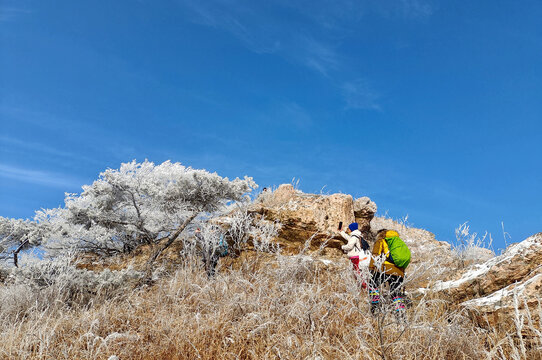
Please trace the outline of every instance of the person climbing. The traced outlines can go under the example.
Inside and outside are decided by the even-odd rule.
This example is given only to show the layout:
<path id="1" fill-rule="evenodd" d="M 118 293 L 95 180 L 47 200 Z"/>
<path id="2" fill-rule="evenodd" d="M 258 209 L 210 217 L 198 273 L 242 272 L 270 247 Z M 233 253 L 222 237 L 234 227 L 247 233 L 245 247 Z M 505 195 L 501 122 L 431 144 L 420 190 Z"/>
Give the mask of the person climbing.
<path id="1" fill-rule="evenodd" d="M 371 275 L 369 283 L 369 296 L 371 303 L 371 311 L 374 315 L 380 309 L 381 301 L 381 285 L 385 283 L 389 284 L 391 296 L 395 311 L 400 315 L 404 314 L 405 309 L 405 305 L 403 297 L 403 285 L 406 268 L 410 261 L 410 251 L 406 245 L 400 238 L 398 233 L 393 230 L 382 229 L 377 233 L 375 243 L 373 247 L 369 268 Z"/>
<path id="2" fill-rule="evenodd" d="M 205 241 L 205 240 L 199 227 L 195 231 L 195 235 L 199 243 L 202 250 L 202 258 L 205 269 L 209 278 L 213 277 L 216 272 L 216 267 L 220 257 L 228 256 L 228 245 L 224 240 L 222 235 L 220 235 L 220 240 L 218 244 L 216 244 L 211 241 Z"/>
<path id="3" fill-rule="evenodd" d="M 370 259 L 369 245 L 363 238 L 361 233 L 358 227 L 358 223 L 351 223 L 347 228 L 348 233 L 339 228 L 341 236 L 347 241 L 347 244 L 341 246 L 341 249 L 346 252 L 352 264 L 355 276 L 362 281 L 362 287 L 366 289 L 366 283 L 362 274 L 362 269 L 368 267 Z"/>

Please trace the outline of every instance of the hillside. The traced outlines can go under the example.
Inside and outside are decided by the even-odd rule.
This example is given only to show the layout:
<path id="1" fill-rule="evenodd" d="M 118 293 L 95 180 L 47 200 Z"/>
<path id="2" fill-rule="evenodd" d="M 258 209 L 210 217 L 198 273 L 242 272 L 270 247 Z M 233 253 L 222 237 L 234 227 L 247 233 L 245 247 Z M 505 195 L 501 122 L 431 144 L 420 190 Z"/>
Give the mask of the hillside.
<path id="1" fill-rule="evenodd" d="M 0 359 L 335 359 L 542 359 L 542 345 L 540 292 L 541 288 L 542 232 L 510 247 L 501 255 L 492 258 L 484 251 L 474 251 L 480 257 L 464 263 L 448 243 L 438 241 L 431 232 L 406 226 L 390 219 L 375 217 L 377 205 L 368 198 L 354 199 L 348 194 L 319 195 L 302 193 L 290 185 L 283 185 L 274 191 L 264 192 L 244 209 L 232 211 L 214 222 L 224 228 L 237 226 L 242 221 L 248 229 L 244 247 L 220 260 L 217 276 L 208 280 L 196 252 L 189 252 L 191 233 L 167 249 L 150 278 L 142 281 L 146 261 L 152 252 L 152 246 L 142 246 L 130 253 L 105 259 L 88 254 L 79 258 L 75 267 L 71 259 L 44 266 L 33 263 L 6 273 L 0 288 Z M 383 228 L 396 230 L 411 249 L 413 261 L 407 270 L 406 291 L 411 302 L 405 322 L 397 321 L 392 313 L 370 314 L 367 295 L 352 275 L 349 262 L 339 248 L 343 242 L 336 232 L 338 222 L 358 222 L 365 237 L 372 241 L 376 231 Z M 271 234 L 270 243 L 261 239 Z"/>

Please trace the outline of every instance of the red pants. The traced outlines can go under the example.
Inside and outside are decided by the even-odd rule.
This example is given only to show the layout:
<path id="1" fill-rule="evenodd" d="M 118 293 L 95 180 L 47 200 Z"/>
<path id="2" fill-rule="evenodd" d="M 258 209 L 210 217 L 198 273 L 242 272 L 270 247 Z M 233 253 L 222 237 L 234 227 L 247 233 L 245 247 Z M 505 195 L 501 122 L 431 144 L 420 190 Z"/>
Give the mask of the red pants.
<path id="1" fill-rule="evenodd" d="M 367 285 L 366 286 L 366 282 L 362 279 L 360 270 L 359 269 L 359 263 L 360 261 L 359 256 L 353 256 L 355 257 L 350 257 L 350 261 L 352 262 L 354 273 L 357 279 L 360 279 L 362 282 L 362 288 L 365 289 Z"/>
<path id="2" fill-rule="evenodd" d="M 359 274 L 359 261 L 360 261 L 358 256 L 353 256 L 355 257 L 350 257 L 350 261 L 351 261 L 353 266 L 354 272 Z"/>

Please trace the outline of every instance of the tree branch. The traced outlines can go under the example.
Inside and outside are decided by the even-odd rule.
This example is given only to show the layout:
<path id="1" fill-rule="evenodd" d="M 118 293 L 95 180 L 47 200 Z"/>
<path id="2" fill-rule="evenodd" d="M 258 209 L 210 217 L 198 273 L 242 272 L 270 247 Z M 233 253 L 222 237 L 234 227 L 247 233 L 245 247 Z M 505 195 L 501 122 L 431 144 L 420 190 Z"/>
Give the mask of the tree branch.
<path id="1" fill-rule="evenodd" d="M 13 255 L 14 266 L 17 267 L 18 267 L 18 254 L 30 240 L 26 239 L 17 247 L 18 248 L 14 250 Z"/>
<path id="2" fill-rule="evenodd" d="M 147 263 L 147 266 L 150 270 L 150 268 L 154 262 L 162 252 L 168 248 L 178 237 L 186 227 L 199 213 L 200 212 L 195 212 L 180 225 L 176 232 L 169 236 L 167 242 L 152 254 Z"/>

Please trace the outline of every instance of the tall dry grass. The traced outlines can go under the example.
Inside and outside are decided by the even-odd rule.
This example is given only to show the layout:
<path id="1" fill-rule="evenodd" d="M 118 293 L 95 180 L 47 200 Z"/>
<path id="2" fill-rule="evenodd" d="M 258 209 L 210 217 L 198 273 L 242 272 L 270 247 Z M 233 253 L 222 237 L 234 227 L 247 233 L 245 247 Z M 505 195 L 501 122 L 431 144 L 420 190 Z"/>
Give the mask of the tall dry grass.
<path id="1" fill-rule="evenodd" d="M 0 306 L 0 359 L 107 359 L 114 354 L 121 359 L 530 359 L 541 359 L 542 340 L 527 347 L 515 337 L 516 328 L 507 332 L 486 330 L 475 325 L 466 314 L 442 299 L 426 297 L 416 298 L 407 312 L 406 321 L 398 321 L 392 313 L 385 312 L 371 317 L 366 295 L 351 274 L 347 259 L 330 264 L 308 255 L 288 256 L 254 253 L 234 268 L 221 268 L 216 278 L 208 279 L 197 257 L 190 257 L 173 272 L 164 276 L 153 285 L 134 288 L 115 295 L 97 292 L 91 300 L 80 304 L 64 304 L 61 288 L 57 300 L 48 293 L 50 305 L 12 307 Z M 4 286 L 0 290 L 5 296 L 8 287 Z M 525 321 L 523 327 L 534 326 Z"/>

